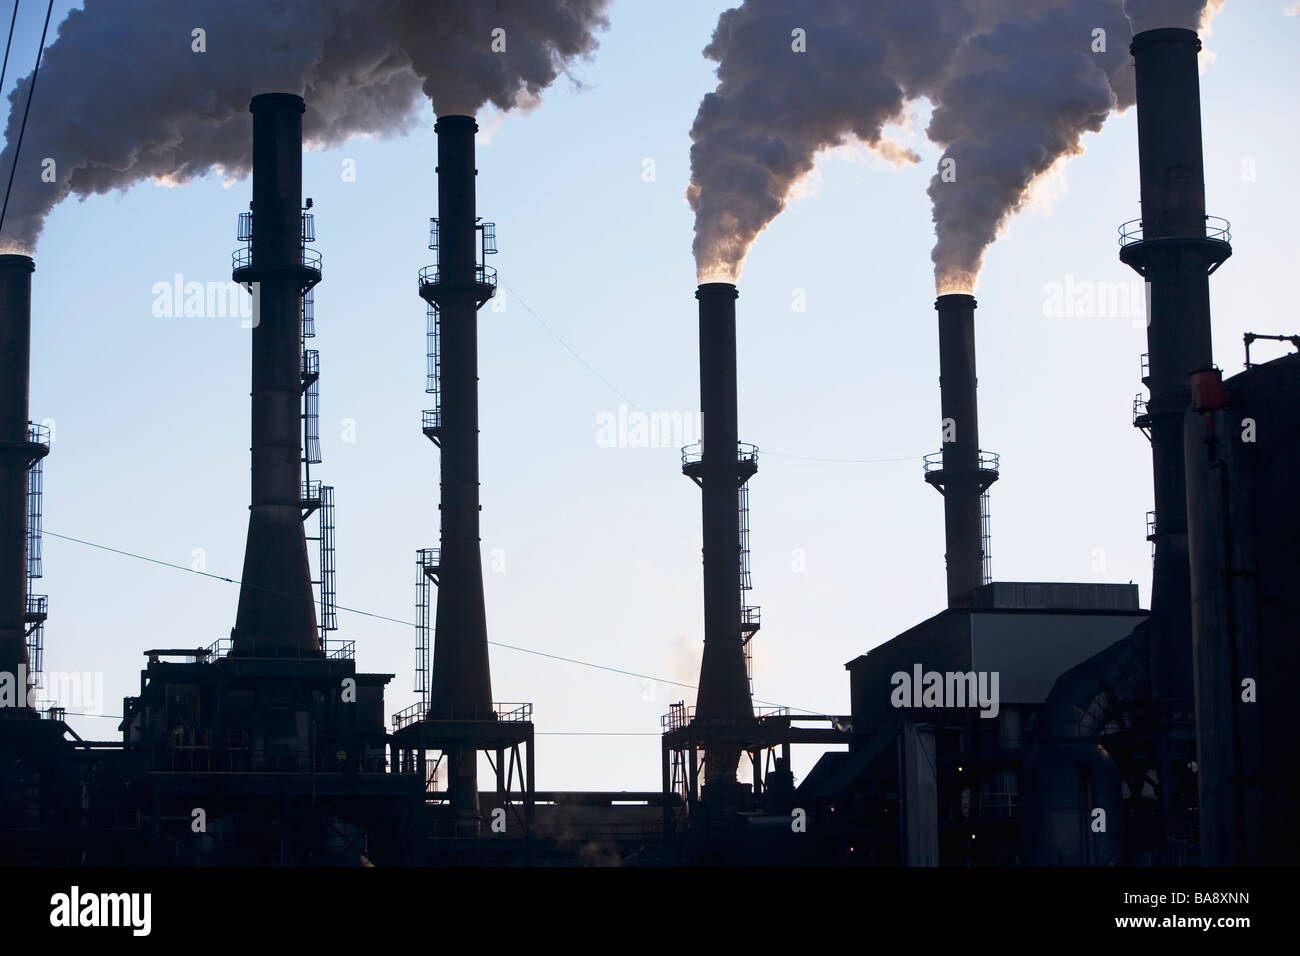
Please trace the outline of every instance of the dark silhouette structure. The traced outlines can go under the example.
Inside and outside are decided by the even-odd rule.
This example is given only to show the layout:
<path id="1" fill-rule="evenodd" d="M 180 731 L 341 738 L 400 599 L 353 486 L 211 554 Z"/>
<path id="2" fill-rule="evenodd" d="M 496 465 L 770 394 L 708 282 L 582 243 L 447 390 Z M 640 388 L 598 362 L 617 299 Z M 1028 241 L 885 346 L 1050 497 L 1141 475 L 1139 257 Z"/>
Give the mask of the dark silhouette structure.
<path id="1" fill-rule="evenodd" d="M 420 271 L 419 292 L 429 305 L 430 392 L 436 396 L 437 408 L 423 412 L 422 432 L 440 448 L 441 529 L 440 548 L 421 551 L 418 561 L 420 594 L 427 595 L 427 580 L 437 585 L 432 664 L 427 676 L 427 631 L 421 633 L 416 685 L 427 692 L 427 699 L 395 717 L 394 754 L 399 767 L 430 776 L 445 767 L 446 791 L 438 795 L 440 813 L 435 820 L 441 834 L 473 839 L 482 826 L 477 767 L 480 750 L 495 757 L 497 802 L 513 814 L 507 833 L 529 841 L 534 817 L 533 727 L 530 704 L 496 705 L 492 698 L 480 544 L 477 312 L 495 292 L 496 273 L 483 259 L 496 251 L 494 224 L 480 222 L 476 214 L 474 135 L 478 128 L 472 116 L 444 115 L 434 125 L 438 141 L 438 217 L 432 221 L 430 248 L 438 253 L 438 262 Z M 425 766 L 428 752 L 439 754 L 430 767 Z M 427 599 L 422 597 L 417 606 L 427 616 Z M 513 781 L 518 780 L 519 792 L 511 797 Z"/>
<path id="2" fill-rule="evenodd" d="M 473 116 L 438 118 L 438 210 L 429 241 L 438 261 L 419 272 L 419 294 L 427 304 L 430 395 L 420 428 L 440 452 L 441 542 L 417 553 L 417 703 L 384 722 L 386 674 L 358 673 L 352 642 L 333 642 L 331 490 L 314 477 L 319 356 L 303 344 L 314 333 L 313 290 L 323 275 L 302 193 L 303 98 L 278 92 L 253 97 L 253 204 L 241 218 L 233 276 L 253 293 L 251 492 L 244 572 L 234 630 L 208 648 L 150 648 L 138 693 L 124 699 L 120 741 L 83 740 L 59 710 L 29 704 L 46 606 L 32 591 L 39 534 L 39 465 L 49 448 L 43 429 L 28 420 L 32 259 L 0 255 L 0 790 L 0 860 L 37 865 L 800 863 L 891 865 L 1164 865 L 1289 863 L 1300 855 L 1292 686 L 1300 675 L 1300 497 L 1294 493 L 1294 449 L 1300 445 L 1300 355 L 1251 365 L 1249 344 L 1274 337 L 1300 347 L 1300 336 L 1247 335 L 1246 371 L 1227 378 L 1212 365 L 1208 278 L 1232 253 L 1227 223 L 1205 215 L 1196 33 L 1162 28 L 1133 37 L 1143 218 L 1120 227 L 1120 258 L 1149 282 L 1148 354 L 1133 422 L 1151 441 L 1156 510 L 1148 523 L 1154 559 L 1151 611 L 1140 609 L 1134 584 L 992 581 L 986 492 L 999 475 L 997 456 L 979 450 L 973 296 L 937 297 L 944 447 L 925 461 L 925 479 L 944 495 L 947 606 L 849 663 L 851 715 L 801 715 L 755 706 L 748 664 L 760 613 L 750 604 L 748 480 L 757 472 L 757 448 L 739 441 L 735 285 L 705 282 L 697 288 L 703 442 L 683 449 L 682 471 L 701 488 L 704 645 L 695 707 L 675 703 L 661 725 L 662 792 L 536 792 L 531 705 L 492 701 L 480 539 L 477 314 L 495 291 L 495 227 L 476 216 Z M 793 744 L 832 747 L 797 784 L 790 765 Z M 321 516 L 316 580 L 304 520 Z M 496 787 L 479 790 L 480 759 L 493 769 Z"/>
<path id="3" fill-rule="evenodd" d="M 322 657 L 302 510 L 302 298 L 321 278 L 319 256 L 310 261 L 305 253 L 301 163 L 303 99 L 290 94 L 270 93 L 253 97 L 253 187 L 248 248 L 235 256 L 234 280 L 249 286 L 254 297 L 252 365 L 252 495 L 241 589 L 231 655 L 238 657 Z"/>
<path id="4" fill-rule="evenodd" d="M 735 786 L 738 762 L 743 743 L 752 731 L 753 714 L 744 647 L 753 633 L 743 615 L 741 516 L 737 494 L 757 470 L 757 449 L 740 444 L 738 433 L 735 301 L 739 294 L 733 284 L 706 282 L 696 290 L 699 307 L 700 389 L 703 424 L 702 447 L 697 458 L 688 452 L 682 470 L 702 488 L 704 602 L 704 643 L 694 723 L 698 730 L 710 730 L 703 799 L 728 800 L 727 789 Z"/>
<path id="5" fill-rule="evenodd" d="M 971 599 L 972 592 L 991 581 L 988 548 L 987 489 L 999 476 L 997 455 L 983 453 L 979 448 L 974 312 L 977 301 L 969 294 L 949 294 L 938 297 L 934 305 L 938 313 L 943 451 L 926 457 L 925 479 L 944 495 L 947 587 L 949 607 L 956 607 Z"/>
<path id="6" fill-rule="evenodd" d="M 28 655 L 28 632 L 43 620 L 45 610 L 29 600 L 28 507 L 30 469 L 50 451 L 42 431 L 28 421 L 31 320 L 31 275 L 34 270 L 33 260 L 25 255 L 0 255 L 0 676 L 0 680 L 8 680 L 8 694 L 0 688 L 0 719 L 35 715 L 29 703 L 33 664 Z"/>
<path id="7" fill-rule="evenodd" d="M 1300 852 L 1300 825 L 1292 809 L 1300 777 L 1294 757 L 1294 708 L 1288 690 L 1300 676 L 1300 654 L 1294 637 L 1300 602 L 1294 583 L 1300 573 L 1300 500 L 1294 492 L 1294 450 L 1300 438 L 1300 354 L 1251 365 L 1225 381 L 1217 369 L 1200 370 L 1191 376 L 1191 403 L 1184 422 L 1197 743 L 1199 828 L 1202 862 L 1213 866 L 1293 864 Z"/>

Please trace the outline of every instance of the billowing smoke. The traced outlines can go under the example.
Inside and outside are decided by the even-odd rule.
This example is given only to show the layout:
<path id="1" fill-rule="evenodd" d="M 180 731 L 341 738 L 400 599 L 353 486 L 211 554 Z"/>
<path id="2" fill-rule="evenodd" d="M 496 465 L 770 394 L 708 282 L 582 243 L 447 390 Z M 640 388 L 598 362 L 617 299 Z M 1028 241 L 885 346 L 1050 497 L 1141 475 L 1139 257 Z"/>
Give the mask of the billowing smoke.
<path id="1" fill-rule="evenodd" d="M 288 91 L 305 96 L 304 136 L 310 146 L 330 146 L 356 136 L 398 135 L 415 123 L 429 99 L 438 114 L 474 114 L 488 103 L 502 110 L 532 107 L 575 57 L 589 56 L 596 47 L 595 31 L 606 28 L 605 0 L 197 0 L 181 3 L 172 0 L 87 0 L 61 24 L 42 62 L 0 245 L 4 251 L 32 251 L 49 210 L 71 193 L 84 196 L 127 187 L 143 179 L 179 184 L 213 171 L 233 179 L 247 174 L 251 165 L 249 98 L 261 92 Z M 0 173 L 8 175 L 31 76 L 14 89 Z"/>
<path id="2" fill-rule="evenodd" d="M 926 135 L 944 148 L 944 155 L 927 191 L 932 201 L 937 243 L 932 252 L 938 294 L 972 291 L 986 251 L 1007 219 L 1027 201 L 1031 183 L 1060 160 L 1083 152 L 1082 134 L 1099 130 L 1113 110 L 1131 105 L 1133 95 L 1128 47 L 1131 34 L 1124 13 L 1113 0 L 1063 0 L 1059 6 L 1041 2 L 1036 13 L 1020 12 L 971 37 L 959 47 L 931 96 L 935 106 Z"/>
<path id="3" fill-rule="evenodd" d="M 1205 34 L 1212 18 L 1223 6 L 1225 0 L 1124 0 L 1123 6 L 1135 34 L 1146 30 L 1164 27 L 1175 27 L 1195 30 Z"/>
<path id="4" fill-rule="evenodd" d="M 1134 102 L 1128 46 L 1133 25 L 1203 28 L 1223 0 L 1039 0 L 1033 6 L 1012 0 L 917 0 L 865 4 L 854 0 L 748 0 L 723 14 L 705 54 L 718 62 L 719 87 L 704 98 L 692 129 L 692 179 L 686 195 L 696 213 L 695 253 L 700 280 L 736 280 L 752 242 L 783 208 L 793 186 L 812 169 L 817 152 L 855 138 L 882 154 L 917 161 L 883 138 L 883 128 L 923 97 L 935 107 L 926 134 L 945 151 L 930 187 L 937 241 L 933 252 L 937 288 L 941 293 L 971 290 L 986 251 L 1009 216 L 1024 204 L 1036 179 L 1082 149 L 1083 133 L 1099 130 L 1110 113 Z"/>
<path id="5" fill-rule="evenodd" d="M 952 0 L 865 3 L 860 0 L 750 0 L 723 13 L 705 55 L 718 62 L 718 88 L 704 97 L 692 128 L 692 179 L 686 196 L 696 213 L 694 251 L 700 280 L 736 280 L 752 241 L 782 210 L 794 184 L 812 170 L 817 152 L 857 138 L 894 158 L 916 161 L 915 153 L 901 153 L 884 139 L 883 127 L 901 116 L 909 100 L 925 92 L 972 24 L 963 5 Z"/>

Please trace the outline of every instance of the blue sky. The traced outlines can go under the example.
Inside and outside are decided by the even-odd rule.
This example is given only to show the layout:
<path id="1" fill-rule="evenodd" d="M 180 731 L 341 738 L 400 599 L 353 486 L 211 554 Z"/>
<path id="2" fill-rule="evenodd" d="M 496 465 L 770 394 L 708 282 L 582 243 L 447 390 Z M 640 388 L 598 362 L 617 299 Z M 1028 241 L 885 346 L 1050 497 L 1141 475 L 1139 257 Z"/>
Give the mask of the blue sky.
<path id="1" fill-rule="evenodd" d="M 683 197 L 689 173 L 689 129 L 701 96 L 713 87 L 712 66 L 700 54 L 725 3 L 615 3 L 594 61 L 577 65 L 531 114 L 479 120 L 492 137 L 478 152 L 478 212 L 496 223 L 505 310 L 480 312 L 482 529 L 491 640 L 690 684 L 696 679 L 701 632 L 699 492 L 680 472 L 677 448 L 608 448 L 597 442 L 597 417 L 627 403 L 649 413 L 698 409 L 692 217 Z M 822 712 L 848 712 L 847 661 L 943 607 L 942 499 L 922 481 L 920 456 L 938 448 L 938 365 L 927 183 L 940 152 L 923 138 L 924 109 L 911 139 L 923 162 L 897 171 L 853 150 L 822 159 L 812 183 L 756 242 L 739 285 L 740 433 L 762 451 L 751 489 L 754 601 L 764 608 L 754 667 L 757 698 Z M 56 208 L 35 255 L 31 417 L 54 422 L 56 440 L 45 471 L 45 528 L 188 567 L 202 548 L 208 571 L 237 578 L 242 564 L 248 490 L 249 335 L 235 319 L 155 318 L 152 287 L 180 272 L 189 281 L 228 281 L 236 214 L 247 207 L 251 185 L 207 179 L 173 189 L 148 184 Z M 1152 505 L 1147 441 L 1128 424 L 1145 341 L 1140 319 L 1046 316 L 1047 284 L 1133 282 L 1117 256 L 1116 225 L 1138 216 L 1136 123 L 1130 110 L 1087 139 L 1050 208 L 1022 212 L 990 252 L 976 293 L 982 446 L 1001 453 L 1002 477 L 991 493 L 995 579 L 1136 582 L 1146 603 L 1151 572 L 1143 515 Z M 326 272 L 316 294 L 324 463 L 313 471 L 336 487 L 339 604 L 411 621 L 415 549 L 437 544 L 437 454 L 419 430 L 424 381 L 424 307 L 415 290 L 436 199 L 432 114 L 407 138 L 353 141 L 303 160 Z M 1216 361 L 1230 373 L 1241 368 L 1243 331 L 1296 332 L 1297 318 L 1274 290 L 1296 263 L 1300 195 L 1294 187 L 1298 17 L 1283 17 L 1281 3 L 1234 1 L 1216 19 L 1207 44 L 1218 60 L 1202 74 L 1208 211 L 1232 220 L 1234 256 L 1211 280 Z M 107 713 L 137 688 L 145 648 L 206 645 L 230 632 L 237 587 L 47 537 L 42 590 L 50 595 L 46 668 L 104 673 Z M 659 785 L 658 716 L 691 690 L 493 647 L 494 697 L 536 704 L 539 789 L 653 789 Z M 413 628 L 343 612 L 337 637 L 356 641 L 360 669 L 391 674 L 389 712 L 412 703 Z M 43 12 L 24 5 L 8 82 L 29 71 Z M 114 720 L 73 718 L 83 737 L 115 738 Z M 356 160 L 355 182 L 342 179 L 344 160 Z"/>

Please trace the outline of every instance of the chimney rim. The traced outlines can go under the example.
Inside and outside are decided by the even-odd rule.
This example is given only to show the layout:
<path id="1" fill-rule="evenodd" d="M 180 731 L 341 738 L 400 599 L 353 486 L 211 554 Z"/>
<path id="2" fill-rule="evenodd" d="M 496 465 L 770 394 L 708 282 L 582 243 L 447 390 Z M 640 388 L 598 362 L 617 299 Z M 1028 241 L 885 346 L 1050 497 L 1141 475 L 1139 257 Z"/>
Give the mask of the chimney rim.
<path id="1" fill-rule="evenodd" d="M 475 116 L 457 113 L 450 113 L 437 115 L 434 128 L 436 134 L 445 123 L 447 129 L 451 129 L 468 126 L 476 133 L 479 129 Z"/>
<path id="2" fill-rule="evenodd" d="M 249 112 L 256 112 L 259 106 L 266 107 L 295 107 L 301 112 L 305 112 L 305 100 L 301 95 L 285 92 L 265 92 L 253 96 L 249 103 Z"/>
<path id="3" fill-rule="evenodd" d="M 1130 44 L 1130 53 L 1135 55 L 1138 47 L 1162 43 L 1183 43 L 1194 46 L 1198 53 L 1203 47 L 1197 31 L 1188 28 L 1168 27 L 1163 27 L 1142 31 L 1134 35 Z"/>
<path id="4" fill-rule="evenodd" d="M 25 254 L 17 253 L 0 254 L 0 268 L 24 268 L 29 272 L 34 272 L 34 261 L 33 257 Z"/>
<path id="5" fill-rule="evenodd" d="M 698 300 L 707 297 L 729 297 L 734 300 L 739 296 L 738 289 L 734 283 L 717 281 L 698 284 L 695 295 Z"/>
<path id="6" fill-rule="evenodd" d="M 934 304 L 935 310 L 940 310 L 946 306 L 969 303 L 970 307 L 973 309 L 977 307 L 977 301 L 973 295 L 969 293 L 947 293 L 937 297 Z"/>

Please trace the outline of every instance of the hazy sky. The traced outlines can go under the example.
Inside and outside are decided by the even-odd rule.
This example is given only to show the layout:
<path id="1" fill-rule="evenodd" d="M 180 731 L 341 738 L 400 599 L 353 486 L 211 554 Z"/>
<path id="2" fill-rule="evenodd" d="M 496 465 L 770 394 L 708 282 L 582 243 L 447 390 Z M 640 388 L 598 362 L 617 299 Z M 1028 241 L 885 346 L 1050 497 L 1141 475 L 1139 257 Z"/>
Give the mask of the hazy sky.
<path id="1" fill-rule="evenodd" d="M 697 675 L 702 620 L 699 491 L 681 472 L 678 448 L 603 447 L 596 424 L 604 412 L 688 413 L 699 407 L 691 213 L 685 202 L 690 126 L 701 96 L 715 85 L 703 49 L 724 3 L 621 1 L 593 62 L 579 64 L 530 115 L 480 116 L 478 212 L 497 224 L 504 310 L 480 312 L 482 528 L 491 640 L 693 685 Z M 800 198 L 757 239 L 739 287 L 740 435 L 762 449 L 751 491 L 754 600 L 764 608 L 756 645 L 756 697 L 820 712 L 848 712 L 847 661 L 940 610 L 945 600 L 941 497 L 922 481 L 920 456 L 939 448 L 938 364 L 927 184 L 939 156 L 917 115 L 907 139 L 922 163 L 897 171 L 854 149 L 823 158 Z M 249 334 L 236 319 L 155 317 L 155 282 L 228 280 L 237 213 L 247 208 L 251 185 L 208 179 L 178 189 L 150 185 L 57 207 L 35 254 L 31 417 L 54 422 L 56 439 L 44 473 L 46 530 L 189 566 L 201 548 L 209 572 L 239 577 L 248 504 Z M 1129 423 L 1145 341 L 1142 316 L 1051 316 L 1051 289 L 1136 281 L 1117 256 L 1116 226 L 1139 215 L 1136 130 L 1133 112 L 1112 118 L 1047 190 L 1053 203 L 1018 215 L 990 253 L 976 293 L 982 446 L 1001 454 L 1002 478 L 991 491 L 995 579 L 1136 582 L 1146 603 L 1151 572 L 1143 515 L 1152 505 L 1148 443 Z M 312 196 L 325 277 L 316 294 L 325 480 L 336 486 L 339 604 L 411 621 L 416 548 L 437 545 L 437 451 L 422 435 L 425 311 L 416 288 L 436 199 L 432 116 L 406 139 L 359 141 L 305 156 L 305 194 Z M 1232 1 L 1215 20 L 1202 80 L 1208 211 L 1232 220 L 1234 255 L 1212 279 L 1216 360 L 1230 374 L 1242 368 L 1242 332 L 1300 332 L 1275 283 L 1295 269 L 1300 196 L 1294 185 L 1300 17 L 1284 17 L 1282 3 Z M 46 537 L 47 670 L 103 672 L 107 714 L 137 689 L 145 648 L 203 646 L 230 633 L 238 587 Z M 535 702 L 539 789 L 651 789 L 659 787 L 658 716 L 692 690 L 496 647 L 491 650 L 495 699 Z M 414 628 L 342 612 L 337 638 L 355 640 L 360 669 L 392 674 L 389 713 L 411 704 Z M 7 85 L 30 70 L 43 12 L 24 4 Z M 72 726 L 89 739 L 116 738 L 116 720 L 74 717 Z"/>

